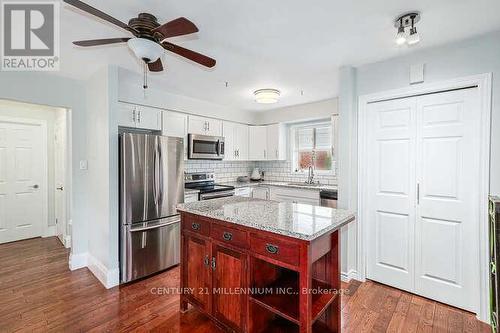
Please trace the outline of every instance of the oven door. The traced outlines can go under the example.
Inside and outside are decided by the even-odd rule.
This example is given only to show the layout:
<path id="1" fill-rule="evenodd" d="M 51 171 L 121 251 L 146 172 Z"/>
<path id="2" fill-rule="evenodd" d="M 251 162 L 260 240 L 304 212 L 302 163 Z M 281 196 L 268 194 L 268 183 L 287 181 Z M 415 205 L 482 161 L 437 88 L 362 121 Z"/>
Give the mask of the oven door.
<path id="1" fill-rule="evenodd" d="M 225 145 L 223 137 L 209 136 L 193 134 L 188 134 L 188 159 L 209 159 L 222 160 L 224 157 L 224 145 Z"/>

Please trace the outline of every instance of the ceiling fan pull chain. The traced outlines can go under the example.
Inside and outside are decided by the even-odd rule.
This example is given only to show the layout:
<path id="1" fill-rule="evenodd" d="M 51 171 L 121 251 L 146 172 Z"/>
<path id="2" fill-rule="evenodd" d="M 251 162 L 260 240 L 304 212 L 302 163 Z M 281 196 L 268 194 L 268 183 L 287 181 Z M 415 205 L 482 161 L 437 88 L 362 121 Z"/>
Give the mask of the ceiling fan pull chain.
<path id="1" fill-rule="evenodd" d="M 146 89 L 148 88 L 147 75 L 148 70 L 148 66 L 146 62 L 144 62 L 144 68 L 143 85 L 144 97 L 146 97 Z"/>

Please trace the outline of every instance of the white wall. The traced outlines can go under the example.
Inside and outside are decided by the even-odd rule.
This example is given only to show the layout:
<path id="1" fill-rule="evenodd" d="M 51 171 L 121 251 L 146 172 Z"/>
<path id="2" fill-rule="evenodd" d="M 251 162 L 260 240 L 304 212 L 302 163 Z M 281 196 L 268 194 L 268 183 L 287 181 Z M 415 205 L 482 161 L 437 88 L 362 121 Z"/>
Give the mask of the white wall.
<path id="1" fill-rule="evenodd" d="M 256 112 L 254 118 L 254 124 L 259 125 L 283 122 L 291 122 L 304 121 L 329 118 L 332 115 L 338 113 L 338 99 L 336 98 L 326 100 L 312 103 L 304 104 L 288 107 Z"/>
<path id="2" fill-rule="evenodd" d="M 66 108 L 70 110 L 72 122 L 71 136 L 72 154 L 72 191 L 73 205 L 70 218 L 72 222 L 72 255 L 79 255 L 87 252 L 87 217 L 85 201 L 86 185 L 86 173 L 78 168 L 80 159 L 84 159 L 86 154 L 85 141 L 86 131 L 85 110 L 86 112 L 85 88 L 82 82 L 47 73 L 35 72 L 0 72 L 0 99 L 6 99 L 35 104 Z"/>
<path id="3" fill-rule="evenodd" d="M 339 189 L 342 206 L 357 210 L 357 155 L 353 152 L 357 151 L 357 138 L 355 134 L 357 127 L 357 103 L 353 106 L 349 100 L 351 95 L 357 96 L 409 86 L 409 65 L 425 63 L 425 83 L 448 80 L 454 78 L 486 73 L 493 73 L 492 94 L 492 105 L 490 187 L 490 193 L 500 195 L 500 139 L 500 84 L 497 79 L 500 75 L 500 32 L 494 32 L 474 38 L 442 46 L 425 49 L 425 39 L 419 45 L 422 49 L 410 54 L 380 62 L 360 66 L 355 69 L 346 67 L 341 73 L 340 80 L 340 123 L 341 133 L 340 140 L 344 149 L 350 149 L 349 155 L 345 151 L 340 155 Z M 356 267 L 356 239 L 352 239 L 348 244 L 348 254 L 354 259 L 349 261 L 350 268 Z M 351 173 L 346 184 L 340 183 L 346 181 L 343 175 L 347 166 Z"/>
<path id="4" fill-rule="evenodd" d="M 192 114 L 250 124 L 255 123 L 255 112 L 251 112 L 213 103 L 190 97 L 184 96 L 169 92 L 161 88 L 162 84 L 161 80 L 153 78 L 149 78 L 149 86 L 145 95 L 142 86 L 142 77 L 125 69 L 118 68 L 118 98 L 120 101 L 133 103 Z"/>

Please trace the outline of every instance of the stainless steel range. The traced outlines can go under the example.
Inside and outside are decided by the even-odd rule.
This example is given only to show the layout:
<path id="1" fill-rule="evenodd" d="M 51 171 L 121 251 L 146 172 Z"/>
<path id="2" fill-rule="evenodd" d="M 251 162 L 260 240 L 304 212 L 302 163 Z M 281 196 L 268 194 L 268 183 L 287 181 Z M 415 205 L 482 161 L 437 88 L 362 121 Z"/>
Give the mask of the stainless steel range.
<path id="1" fill-rule="evenodd" d="M 215 183 L 215 178 L 213 173 L 185 173 L 185 188 L 190 189 L 194 189 L 199 190 L 199 200 L 206 200 L 224 197 L 233 196 L 235 193 L 235 188 L 232 186 L 224 185 L 220 185 Z"/>

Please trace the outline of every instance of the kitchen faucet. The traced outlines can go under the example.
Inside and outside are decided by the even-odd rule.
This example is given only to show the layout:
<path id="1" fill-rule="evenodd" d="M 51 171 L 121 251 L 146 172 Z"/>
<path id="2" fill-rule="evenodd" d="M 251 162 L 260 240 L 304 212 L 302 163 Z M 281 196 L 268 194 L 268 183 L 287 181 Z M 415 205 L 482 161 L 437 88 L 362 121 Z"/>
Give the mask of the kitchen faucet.
<path id="1" fill-rule="evenodd" d="M 313 184 L 314 182 L 314 169 L 312 165 L 310 165 L 308 169 L 308 178 L 305 183 L 308 184 Z"/>

